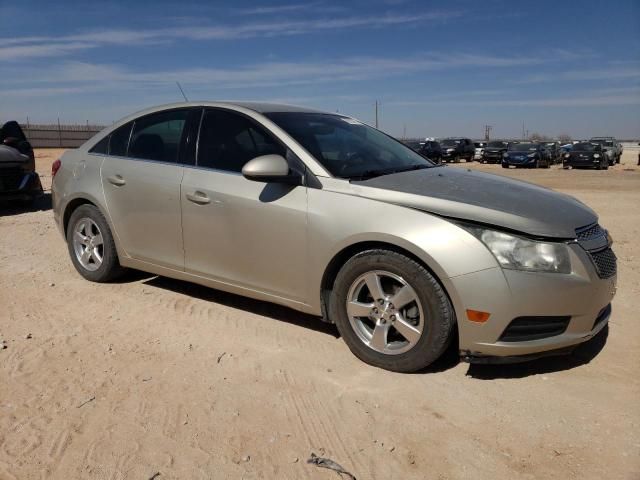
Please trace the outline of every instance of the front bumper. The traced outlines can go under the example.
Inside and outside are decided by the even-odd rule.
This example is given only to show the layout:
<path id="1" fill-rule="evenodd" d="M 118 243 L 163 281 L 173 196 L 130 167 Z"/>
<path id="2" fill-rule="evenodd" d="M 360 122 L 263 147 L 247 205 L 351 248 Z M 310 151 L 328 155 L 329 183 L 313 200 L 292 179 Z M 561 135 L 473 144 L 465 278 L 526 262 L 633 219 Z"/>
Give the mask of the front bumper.
<path id="1" fill-rule="evenodd" d="M 563 167 L 597 167 L 601 165 L 602 159 L 598 158 L 599 159 L 587 158 L 582 159 L 580 158 L 571 158 L 563 160 Z"/>
<path id="2" fill-rule="evenodd" d="M 537 157 L 532 157 L 518 158 L 506 157 L 508 158 L 502 157 L 502 163 L 503 165 L 520 167 L 525 166 L 531 166 L 535 164 Z"/>
<path id="3" fill-rule="evenodd" d="M 488 163 L 499 163 L 501 162 L 503 158 L 503 154 L 501 153 L 489 153 L 485 152 L 483 155 L 483 160 Z"/>
<path id="4" fill-rule="evenodd" d="M 591 339 L 607 325 L 611 310 L 609 306 L 616 292 L 616 275 L 603 279 L 599 278 L 589 254 L 577 244 L 571 244 L 570 249 L 573 272 L 569 274 L 541 273 L 506 270 L 497 267 L 451 278 L 454 291 L 451 295 L 457 313 L 460 339 L 460 350 L 462 355 L 470 358 L 527 356 L 569 348 Z M 546 318 L 568 317 L 566 327 L 561 333 L 525 341 L 505 341 L 503 335 L 514 319 L 523 317 L 540 318 L 541 323 Z M 467 320 L 466 309 L 488 312 L 492 315 L 486 323 L 475 323 Z"/>

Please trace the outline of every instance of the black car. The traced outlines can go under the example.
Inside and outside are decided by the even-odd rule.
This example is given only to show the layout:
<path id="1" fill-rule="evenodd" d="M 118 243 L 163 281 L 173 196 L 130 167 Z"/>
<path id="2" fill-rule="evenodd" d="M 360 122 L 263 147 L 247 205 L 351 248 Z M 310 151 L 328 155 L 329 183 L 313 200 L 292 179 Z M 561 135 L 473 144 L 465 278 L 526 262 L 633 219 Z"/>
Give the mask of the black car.
<path id="1" fill-rule="evenodd" d="M 425 141 L 422 147 L 419 151 L 420 154 L 428 158 L 433 161 L 438 163 L 442 163 L 442 151 L 440 143 L 436 141 Z"/>
<path id="2" fill-rule="evenodd" d="M 506 153 L 509 144 L 505 141 L 490 141 L 484 148 L 482 159 L 482 163 L 501 163 L 504 153 Z"/>
<path id="3" fill-rule="evenodd" d="M 457 137 L 458 138 L 446 138 L 439 142 L 442 150 L 442 157 L 443 161 L 453 161 L 457 163 L 462 159 L 464 159 L 468 162 L 473 161 L 475 150 L 475 145 L 470 139 Z"/>
<path id="4" fill-rule="evenodd" d="M 550 154 L 543 143 L 523 142 L 514 142 L 509 144 L 507 151 L 503 154 L 502 163 L 502 168 L 509 168 L 510 166 L 530 168 L 549 168 L 552 162 Z"/>
<path id="5" fill-rule="evenodd" d="M 609 165 L 609 161 L 600 143 L 582 142 L 573 145 L 571 152 L 565 153 L 563 156 L 563 168 L 567 169 L 571 167 L 585 167 L 594 168 L 598 170 L 603 169 L 608 169 Z"/>
<path id="6" fill-rule="evenodd" d="M 18 123 L 14 121 L 9 121 L 3 125 L 0 131 L 0 200 L 17 200 L 30 204 L 43 194 L 42 186 L 38 175 L 35 170 L 35 159 L 33 150 L 31 146 Z"/>

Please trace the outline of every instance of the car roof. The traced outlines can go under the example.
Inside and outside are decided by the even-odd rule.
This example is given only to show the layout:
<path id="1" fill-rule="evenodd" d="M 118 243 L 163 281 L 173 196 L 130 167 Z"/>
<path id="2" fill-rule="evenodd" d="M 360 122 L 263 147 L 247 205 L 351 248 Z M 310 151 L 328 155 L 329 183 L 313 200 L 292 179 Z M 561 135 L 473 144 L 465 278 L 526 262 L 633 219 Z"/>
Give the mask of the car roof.
<path id="1" fill-rule="evenodd" d="M 187 107 L 210 106 L 233 106 L 242 107 L 262 114 L 280 112 L 294 112 L 317 113 L 330 113 L 307 107 L 287 104 L 263 102 L 241 101 L 190 101 L 188 102 L 179 102 L 152 107 L 146 110 L 158 111 L 175 108 Z"/>

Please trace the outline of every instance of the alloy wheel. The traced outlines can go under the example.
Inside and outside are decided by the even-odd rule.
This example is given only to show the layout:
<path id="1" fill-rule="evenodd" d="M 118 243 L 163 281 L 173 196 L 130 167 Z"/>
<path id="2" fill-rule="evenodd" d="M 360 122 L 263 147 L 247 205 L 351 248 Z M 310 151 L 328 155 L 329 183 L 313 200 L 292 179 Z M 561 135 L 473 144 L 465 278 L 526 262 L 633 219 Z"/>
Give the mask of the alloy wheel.
<path id="1" fill-rule="evenodd" d="M 103 237 L 97 224 L 91 218 L 82 218 L 75 225 L 73 236 L 73 247 L 77 260 L 86 270 L 95 271 L 102 266 L 104 251 Z"/>
<path id="2" fill-rule="evenodd" d="M 352 284 L 348 292 L 346 306 L 347 314 L 352 328 L 360 340 L 370 348 L 380 353 L 392 355 L 402 354 L 414 347 L 424 333 L 425 320 L 421 303 L 415 291 L 402 277 L 387 271 L 375 270 L 366 273 L 358 277 Z"/>

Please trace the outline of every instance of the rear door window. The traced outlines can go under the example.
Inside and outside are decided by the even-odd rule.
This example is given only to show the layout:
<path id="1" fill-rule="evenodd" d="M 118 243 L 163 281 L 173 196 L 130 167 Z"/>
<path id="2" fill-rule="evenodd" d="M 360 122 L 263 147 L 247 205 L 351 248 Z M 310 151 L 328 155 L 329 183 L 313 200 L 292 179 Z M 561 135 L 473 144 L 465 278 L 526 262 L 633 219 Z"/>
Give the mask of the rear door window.
<path id="1" fill-rule="evenodd" d="M 135 121 L 127 156 L 134 158 L 159 161 L 173 163 L 177 163 L 185 125 L 189 111 L 187 109 L 160 112 L 145 116 Z"/>
<path id="2" fill-rule="evenodd" d="M 110 135 L 109 146 L 108 151 L 109 155 L 116 156 L 126 156 L 133 122 L 130 122 L 121 127 L 117 129 Z"/>

